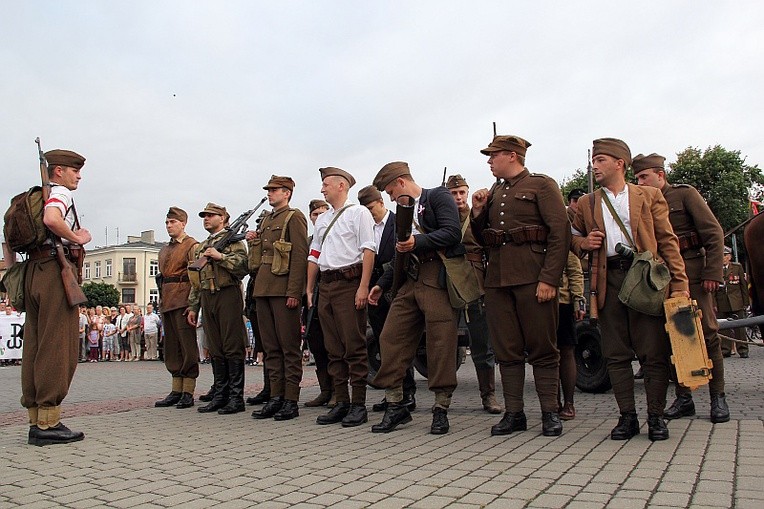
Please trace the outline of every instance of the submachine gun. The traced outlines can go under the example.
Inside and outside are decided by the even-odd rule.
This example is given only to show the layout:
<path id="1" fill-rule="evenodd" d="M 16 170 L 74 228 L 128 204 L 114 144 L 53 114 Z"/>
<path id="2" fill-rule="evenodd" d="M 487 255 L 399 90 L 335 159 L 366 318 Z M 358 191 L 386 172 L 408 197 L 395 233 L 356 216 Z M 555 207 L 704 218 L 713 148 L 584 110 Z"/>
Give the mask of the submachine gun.
<path id="1" fill-rule="evenodd" d="M 396 241 L 401 242 L 405 241 L 412 235 L 412 226 L 414 214 L 415 199 L 409 195 L 400 195 L 396 201 Z M 395 251 L 393 270 L 393 282 L 387 297 L 391 303 L 397 292 L 406 280 L 408 267 L 411 254 L 410 252 L 403 253 Z"/>
<path id="2" fill-rule="evenodd" d="M 244 240 L 246 232 L 248 228 L 247 222 L 252 215 L 258 210 L 267 199 L 267 197 L 263 197 L 261 201 L 254 208 L 244 212 L 225 229 L 226 233 L 217 241 L 212 245 L 216 250 L 221 251 L 231 244 Z M 187 268 L 190 270 L 199 272 L 210 262 L 209 257 L 202 256 Z"/>

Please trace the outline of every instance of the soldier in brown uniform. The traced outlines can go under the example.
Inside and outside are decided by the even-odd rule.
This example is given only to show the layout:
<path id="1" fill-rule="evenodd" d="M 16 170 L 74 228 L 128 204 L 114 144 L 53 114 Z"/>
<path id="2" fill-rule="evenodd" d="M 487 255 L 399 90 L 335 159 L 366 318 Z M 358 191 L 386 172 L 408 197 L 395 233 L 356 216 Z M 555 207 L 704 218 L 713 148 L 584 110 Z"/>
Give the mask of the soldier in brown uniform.
<path id="1" fill-rule="evenodd" d="M 696 301 L 702 313 L 701 321 L 708 354 L 713 364 L 709 387 L 711 402 L 711 422 L 727 422 L 730 417 L 724 391 L 724 367 L 717 322 L 715 318 L 713 293 L 717 290 L 722 279 L 723 231 L 713 213 L 695 188 L 686 184 L 668 184 L 664 167 L 665 158 L 657 154 L 644 155 L 640 154 L 634 157 L 632 168 L 639 184 L 654 187 L 661 190 L 669 208 L 669 220 L 678 239 L 687 277 L 689 281 L 691 298 Z M 663 415 L 668 419 L 674 419 L 695 414 L 695 408 L 690 389 L 676 384 L 676 399 Z"/>
<path id="2" fill-rule="evenodd" d="M 172 376 L 172 390 L 164 399 L 155 403 L 155 407 L 166 407 L 174 405 L 179 409 L 194 406 L 193 396 L 199 372 L 199 355 L 195 328 L 188 323 L 186 316 L 188 309 L 188 298 L 191 288 L 187 267 L 194 259 L 194 250 L 198 244 L 196 240 L 185 233 L 188 217 L 185 211 L 177 207 L 171 207 L 167 214 L 165 224 L 171 241 L 161 249 L 158 258 L 159 270 L 162 275 L 160 299 L 164 330 L 164 359 L 166 367 Z"/>
<path id="3" fill-rule="evenodd" d="M 478 242 L 488 249 L 488 262 L 485 283 L 487 317 L 496 357 L 500 367 L 506 410 L 502 420 L 491 429 L 491 435 L 503 435 L 527 429 L 523 398 L 526 359 L 533 368 L 535 384 L 542 411 L 542 433 L 546 436 L 561 435 L 562 425 L 558 413 L 559 352 L 556 346 L 556 336 L 558 321 L 558 289 L 570 244 L 570 230 L 562 195 L 556 182 L 548 176 L 530 173 L 524 166 L 526 153 L 530 143 L 517 136 L 496 136 L 488 147 L 481 151 L 488 159 L 493 175 L 501 179 L 490 190 L 482 189 L 473 194 L 472 229 Z"/>
<path id="4" fill-rule="evenodd" d="M 677 240 L 670 223 L 667 203 L 659 189 L 626 184 L 626 172 L 632 160 L 629 148 L 623 141 L 611 137 L 593 141 L 593 164 L 594 178 L 603 188 L 595 192 L 592 205 L 588 195 L 581 198 L 573 225 L 572 248 L 580 258 L 592 251 L 597 250 L 596 285 L 603 353 L 607 360 L 608 370 L 621 416 L 617 425 L 611 432 L 611 440 L 627 440 L 640 433 L 634 394 L 634 381 L 631 363 L 635 352 L 643 366 L 648 408 L 649 440 L 668 440 L 669 433 L 663 418 L 669 377 L 670 344 L 665 328 L 665 317 L 648 315 L 629 308 L 619 300 L 618 294 L 632 261 L 616 251 L 616 244 L 630 245 L 635 252 L 650 251 L 655 257 L 664 261 L 671 274 L 670 288 L 671 296 L 689 296 L 689 286 Z M 607 196 L 629 236 L 624 234 L 602 196 Z"/>
<path id="5" fill-rule="evenodd" d="M 217 410 L 219 414 L 230 414 L 244 411 L 244 363 L 247 335 L 243 318 L 243 305 L 241 280 L 247 273 L 247 252 L 243 241 L 231 243 L 220 252 L 213 246 L 225 233 L 225 228 L 230 218 L 224 207 L 209 202 L 199 216 L 204 219 L 204 228 L 211 235 L 195 249 L 194 258 L 207 257 L 210 261 L 199 273 L 199 286 L 193 286 L 189 296 L 189 311 L 187 317 L 189 323 L 196 327 L 196 317 L 201 306 L 203 313 L 203 326 L 212 360 L 215 392 L 211 401 L 206 405 L 198 408 L 199 412 L 205 413 Z"/>
<path id="6" fill-rule="evenodd" d="M 722 319 L 731 318 L 745 318 L 745 309 L 750 305 L 746 276 L 742 265 L 732 261 L 732 249 L 725 245 L 723 259 L 723 281 L 716 294 L 717 317 Z M 737 351 L 741 358 L 749 358 L 748 344 L 739 342 L 736 346 Z M 724 357 L 729 357 L 732 352 L 733 343 L 728 340 L 722 340 L 722 353 Z M 734 333 L 738 340 L 745 341 L 746 337 L 745 328 L 735 328 Z"/>
<path id="7" fill-rule="evenodd" d="M 300 210 L 289 206 L 295 184 L 292 178 L 273 175 L 265 187 L 272 212 L 264 217 L 260 225 L 259 234 L 249 244 L 257 259 L 258 250 L 261 263 L 256 274 L 253 293 L 256 300 L 258 326 L 265 354 L 265 362 L 270 380 L 270 399 L 262 409 L 252 413 L 252 418 L 263 419 L 272 417 L 276 420 L 287 420 L 299 416 L 297 403 L 299 399 L 302 365 L 300 305 L 304 292 L 307 266 L 307 220 Z"/>
<path id="8" fill-rule="evenodd" d="M 67 394 L 77 366 L 79 351 L 78 306 L 69 306 L 53 246 L 49 240 L 38 248 L 29 252 L 24 283 L 24 303 L 26 310 L 21 375 L 22 394 L 21 403 L 28 411 L 30 427 L 28 437 L 28 444 L 40 446 L 78 441 L 84 438 L 83 432 L 69 430 L 60 420 L 60 405 Z M 91 236 L 87 229 L 79 228 L 71 192 L 77 189 L 85 159 L 75 152 L 57 149 L 45 153 L 51 188 L 50 197 L 44 205 L 43 222 L 47 229 L 71 247 L 81 246 L 90 242 Z M 16 255 L 3 245 L 7 269 L 15 263 Z"/>
<path id="9" fill-rule="evenodd" d="M 467 182 L 460 174 L 449 176 L 446 182 L 446 186 L 453 196 L 459 212 L 462 232 L 462 240 L 467 252 L 465 256 L 473 268 L 480 288 L 481 298 L 477 301 L 470 303 L 464 313 L 470 339 L 470 353 L 476 371 L 483 408 L 490 414 L 500 414 L 502 409 L 495 398 L 495 359 L 485 313 L 484 296 L 485 261 L 484 248 L 478 244 L 472 232 L 470 225 L 469 187 Z"/>

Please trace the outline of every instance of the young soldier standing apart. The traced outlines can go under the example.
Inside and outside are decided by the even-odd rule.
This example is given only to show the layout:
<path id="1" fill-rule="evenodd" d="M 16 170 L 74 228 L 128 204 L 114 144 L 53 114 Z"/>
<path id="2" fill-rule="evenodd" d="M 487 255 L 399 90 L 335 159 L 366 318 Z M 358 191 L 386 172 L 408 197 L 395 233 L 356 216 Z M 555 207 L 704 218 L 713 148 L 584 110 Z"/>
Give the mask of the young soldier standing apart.
<path id="1" fill-rule="evenodd" d="M 187 408 L 194 405 L 193 395 L 199 372 L 199 355 L 195 329 L 186 319 L 189 310 L 188 299 L 191 288 L 187 267 L 194 259 L 194 250 L 199 243 L 184 232 L 189 217 L 183 209 L 172 206 L 166 215 L 165 226 L 171 241 L 160 250 L 158 258 L 159 270 L 163 277 L 160 299 L 165 334 L 164 351 L 165 364 L 172 377 L 172 386 L 170 394 L 162 400 L 156 402 L 155 407 L 167 407 L 175 405 L 179 409 Z"/>
<path id="2" fill-rule="evenodd" d="M 348 191 L 356 182 L 353 176 L 340 168 L 328 167 L 319 169 L 322 179 L 322 193 L 331 208 L 317 219 L 308 258 L 307 281 L 308 307 L 313 306 L 312 293 L 320 270 L 318 313 L 329 358 L 329 373 L 333 380 L 337 404 L 328 413 L 317 417 L 317 423 L 322 425 L 340 422 L 346 427 L 357 426 L 367 422 L 366 389 L 368 370 L 366 343 L 367 305 L 370 281 L 376 249 L 373 230 L 374 220 L 366 207 L 348 202 Z M 352 396 L 348 390 L 348 380 L 352 389 Z"/>
<path id="3" fill-rule="evenodd" d="M 68 304 L 55 251 L 51 241 L 47 240 L 45 244 L 29 253 L 24 286 L 26 311 L 21 373 L 22 389 L 21 404 L 28 410 L 30 426 L 28 438 L 29 444 L 41 446 L 83 440 L 83 432 L 69 430 L 60 420 L 60 404 L 67 394 L 77 365 L 79 350 L 78 307 Z M 44 205 L 43 220 L 46 228 L 70 247 L 87 244 L 92 239 L 89 231 L 83 228 L 73 229 L 76 221 L 72 191 L 78 187 L 85 158 L 74 152 L 66 150 L 52 150 L 45 154 L 48 165 L 47 169 L 51 187 L 49 198 Z M 15 254 L 6 252 L 5 259 L 11 264 L 15 259 Z"/>
<path id="4" fill-rule="evenodd" d="M 689 286 L 678 242 L 669 220 L 669 209 L 661 192 L 651 187 L 642 187 L 626 183 L 626 172 L 632 161 L 629 147 L 622 141 L 611 137 L 593 141 L 592 161 L 595 181 L 603 188 L 596 191 L 592 205 L 589 194 L 580 199 L 573 225 L 573 251 L 581 257 L 591 251 L 598 250 L 597 302 L 603 351 L 617 404 L 621 413 L 617 426 L 611 431 L 611 440 L 627 440 L 640 433 L 635 403 L 633 370 L 631 364 L 635 352 L 643 368 L 647 400 L 649 437 L 652 441 L 669 439 L 669 432 L 663 419 L 669 375 L 670 343 L 664 327 L 665 317 L 652 316 L 630 309 L 618 299 L 618 294 L 632 261 L 616 252 L 617 243 L 629 246 L 636 252 L 650 251 L 656 257 L 663 260 L 671 274 L 670 288 L 671 296 L 689 296 Z M 612 205 L 617 217 L 608 209 L 606 197 Z"/>
<path id="5" fill-rule="evenodd" d="M 270 381 L 270 399 L 262 409 L 252 413 L 252 418 L 263 419 L 272 417 L 276 420 L 288 420 L 298 416 L 298 405 L 302 367 L 300 304 L 304 293 L 307 263 L 307 220 L 301 211 L 289 206 L 295 184 L 292 178 L 274 175 L 264 188 L 267 192 L 272 212 L 264 217 L 258 230 L 261 242 L 253 248 L 261 250 L 261 264 L 256 274 L 253 292 L 256 301 L 257 323 L 265 355 L 265 364 Z"/>
<path id="6" fill-rule="evenodd" d="M 465 316 L 470 338 L 470 350 L 472 360 L 475 366 L 483 408 L 490 414 L 501 414 L 501 408 L 495 397 L 495 359 L 485 314 L 484 297 L 485 293 L 484 286 L 485 271 L 484 250 L 482 246 L 477 243 L 470 227 L 469 187 L 467 181 L 459 174 L 448 177 L 446 184 L 454 199 L 459 211 L 462 234 L 462 242 L 467 250 L 466 257 L 472 266 L 476 276 L 481 292 L 481 299 L 470 304 L 466 310 Z"/>
<path id="7" fill-rule="evenodd" d="M 387 321 L 380 338 L 381 365 L 373 383 L 384 388 L 387 408 L 380 424 L 372 426 L 372 433 L 389 433 L 399 425 L 412 421 L 408 408 L 402 404 L 404 375 L 414 359 L 423 331 L 427 334 L 428 387 L 435 395 L 431 434 L 446 434 L 449 429 L 447 413 L 457 382 L 455 371 L 458 327 L 458 312 L 451 305 L 447 289 L 442 285 L 445 269 L 439 253 L 450 258 L 463 256 L 465 251 L 461 241 L 458 210 L 449 192 L 443 187 L 423 189 L 414 180 L 406 162 L 390 162 L 376 174 L 374 185 L 395 201 L 401 196 L 407 195 L 415 198 L 415 211 L 411 236 L 405 241 L 396 243 L 396 257 L 403 253 L 411 253 L 418 268 L 418 280 L 407 278 L 392 301 Z M 382 293 L 392 287 L 393 270 L 387 270 L 370 293 L 370 303 L 375 306 L 382 297 Z"/>
<path id="8" fill-rule="evenodd" d="M 496 136 L 487 148 L 480 151 L 486 156 L 493 175 L 501 179 L 491 190 L 481 189 L 472 195 L 472 230 L 479 243 L 488 248 L 488 262 L 485 281 L 485 300 L 488 323 L 501 376 L 506 408 L 503 419 L 491 429 L 491 435 L 503 435 L 527 429 L 523 398 L 526 359 L 532 365 L 536 389 L 542 412 L 542 433 L 546 436 L 561 435 L 562 426 L 558 413 L 559 352 L 556 345 L 556 334 L 558 322 L 558 290 L 570 243 L 570 230 L 562 195 L 555 181 L 544 175 L 530 173 L 524 166 L 527 149 L 532 144 L 517 136 Z"/>
<path id="9" fill-rule="evenodd" d="M 199 412 L 205 413 L 217 410 L 219 414 L 230 414 L 244 411 L 244 363 L 247 335 L 242 315 L 243 307 L 241 280 L 247 273 L 247 253 L 243 240 L 230 244 L 221 251 L 212 246 L 225 234 L 225 228 L 230 218 L 224 207 L 209 202 L 199 216 L 203 218 L 204 227 L 210 236 L 196 248 L 194 258 L 207 257 L 210 261 L 199 272 L 199 288 L 193 286 L 189 296 L 189 311 L 187 316 L 189 324 L 196 326 L 196 317 L 201 306 L 203 313 L 203 325 L 212 359 L 215 394 L 207 405 L 198 408 Z"/>
<path id="10" fill-rule="evenodd" d="M 668 184 L 664 167 L 665 158 L 654 153 L 647 156 L 640 154 L 635 157 L 632 164 L 633 171 L 640 185 L 660 189 L 669 206 L 669 219 L 678 240 L 688 279 L 691 298 L 696 301 L 702 313 L 701 321 L 708 354 L 713 364 L 709 387 L 711 402 L 710 419 L 715 423 L 728 421 L 730 417 L 724 391 L 724 367 L 717 322 L 715 318 L 713 293 L 717 291 L 722 280 L 723 231 L 711 210 L 695 188 L 686 184 Z M 690 389 L 676 383 L 676 399 L 664 414 L 667 419 L 674 419 L 695 414 L 695 408 Z"/>
<path id="11" fill-rule="evenodd" d="M 745 316 L 744 310 L 750 304 L 749 300 L 747 282 L 744 270 L 741 264 L 732 261 L 732 249 L 725 245 L 723 257 L 723 283 L 718 289 L 715 296 L 716 300 L 718 318 L 741 318 Z M 724 357 L 730 357 L 734 344 L 728 340 L 723 340 L 721 348 Z M 737 351 L 741 358 L 749 358 L 748 345 L 744 343 L 737 343 Z M 746 334 L 744 326 L 733 330 L 737 340 L 746 341 Z"/>

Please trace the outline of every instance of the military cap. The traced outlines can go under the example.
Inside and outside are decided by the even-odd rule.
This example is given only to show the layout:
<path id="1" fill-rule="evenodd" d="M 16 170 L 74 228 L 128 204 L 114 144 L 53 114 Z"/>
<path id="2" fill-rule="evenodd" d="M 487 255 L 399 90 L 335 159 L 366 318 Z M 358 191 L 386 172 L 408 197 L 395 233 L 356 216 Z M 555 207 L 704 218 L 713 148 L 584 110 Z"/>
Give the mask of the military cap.
<path id="1" fill-rule="evenodd" d="M 724 254 L 732 254 L 732 248 L 728 246 L 724 246 L 723 251 Z"/>
<path id="2" fill-rule="evenodd" d="M 469 187 L 467 181 L 459 174 L 449 176 L 446 182 L 446 188 L 451 189 L 464 186 Z"/>
<path id="3" fill-rule="evenodd" d="M 503 151 L 509 151 L 514 152 L 523 157 L 526 155 L 527 150 L 531 145 L 531 143 L 518 136 L 510 135 L 498 135 L 500 136 L 495 136 L 489 146 L 481 150 L 481 153 L 485 155 L 489 155 L 494 152 Z"/>
<path id="4" fill-rule="evenodd" d="M 188 219 L 187 213 L 182 209 L 173 205 L 169 210 L 166 216 L 167 219 L 174 219 L 186 223 Z"/>
<path id="5" fill-rule="evenodd" d="M 361 189 L 358 193 L 358 199 L 360 204 L 365 206 L 375 201 L 382 199 L 382 195 L 378 189 L 372 185 L 370 185 Z"/>
<path id="6" fill-rule="evenodd" d="M 204 217 L 205 214 L 210 214 L 221 215 L 227 219 L 229 216 L 227 212 L 225 207 L 209 202 L 203 211 L 199 212 L 199 217 Z"/>
<path id="7" fill-rule="evenodd" d="M 631 153 L 629 147 L 624 141 L 614 138 L 602 138 L 593 140 L 593 146 L 592 157 L 602 154 L 610 156 L 616 159 L 623 159 L 625 162 L 627 167 L 631 165 L 632 161 Z"/>
<path id="8" fill-rule="evenodd" d="M 340 168 L 332 167 L 319 168 L 322 180 L 329 176 L 338 176 L 342 177 L 348 181 L 351 187 L 355 185 L 356 181 L 352 175 L 345 171 Z"/>
<path id="9" fill-rule="evenodd" d="M 282 176 L 272 175 L 266 186 L 263 187 L 265 190 L 277 188 L 285 188 L 291 191 L 293 191 L 295 184 L 294 180 L 290 177 L 286 176 Z"/>
<path id="10" fill-rule="evenodd" d="M 47 152 L 44 155 L 49 167 L 57 166 L 70 167 L 77 169 L 81 169 L 84 165 L 85 161 L 84 157 L 72 151 L 59 149 L 55 149 Z"/>
<path id="11" fill-rule="evenodd" d="M 309 202 L 309 212 L 311 213 L 315 210 L 323 207 L 327 208 L 330 206 L 324 200 L 318 199 L 314 199 Z"/>
<path id="12" fill-rule="evenodd" d="M 647 169 L 664 169 L 665 157 L 659 155 L 655 153 L 646 156 L 642 154 L 639 154 L 633 158 L 632 168 L 635 175 Z"/>
<path id="13" fill-rule="evenodd" d="M 380 192 L 384 192 L 385 188 L 395 179 L 405 175 L 410 175 L 410 170 L 408 164 L 405 162 L 398 161 L 394 162 L 391 162 L 382 167 L 373 180 L 373 184 Z"/>
<path id="14" fill-rule="evenodd" d="M 569 203 L 574 200 L 578 200 L 578 199 L 586 194 L 587 193 L 583 190 L 579 188 L 575 188 L 570 191 L 569 192 L 567 196 L 568 200 Z"/>

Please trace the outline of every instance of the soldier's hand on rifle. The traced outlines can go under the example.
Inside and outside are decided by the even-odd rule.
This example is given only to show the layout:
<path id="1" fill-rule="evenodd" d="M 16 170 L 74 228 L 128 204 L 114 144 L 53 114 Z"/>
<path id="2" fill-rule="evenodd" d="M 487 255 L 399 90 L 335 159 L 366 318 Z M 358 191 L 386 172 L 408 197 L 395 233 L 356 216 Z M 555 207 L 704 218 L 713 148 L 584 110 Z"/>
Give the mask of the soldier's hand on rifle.
<path id="1" fill-rule="evenodd" d="M 187 321 L 191 326 L 196 327 L 197 323 L 196 322 L 196 314 L 193 310 L 188 310 L 187 313 L 186 317 Z"/>
<path id="2" fill-rule="evenodd" d="M 290 309 L 294 309 L 298 306 L 300 302 L 299 299 L 292 297 L 288 297 L 286 301 L 286 307 Z"/>
<path id="3" fill-rule="evenodd" d="M 78 239 L 76 243 L 80 245 L 84 245 L 88 243 L 93 239 L 88 229 L 81 228 L 73 232 L 75 237 Z"/>
<path id="4" fill-rule="evenodd" d="M 415 246 L 415 238 L 412 234 L 406 241 L 398 241 L 396 244 L 396 250 L 402 253 L 409 252 L 413 250 Z"/>
<path id="5" fill-rule="evenodd" d="M 356 293 L 355 298 L 355 306 L 357 310 L 363 309 L 367 305 L 368 301 L 369 291 L 368 287 L 365 285 L 360 285 Z"/>
<path id="6" fill-rule="evenodd" d="M 222 260 L 223 256 L 223 254 L 213 247 L 208 247 L 202 254 L 207 257 L 214 260 L 218 261 Z"/>
<path id="7" fill-rule="evenodd" d="M 368 303 L 375 306 L 378 305 L 379 300 L 382 296 L 383 292 L 381 287 L 379 285 L 375 285 L 371 290 L 368 296 Z"/>
<path id="8" fill-rule="evenodd" d="M 473 193 L 472 200 L 472 208 L 471 212 L 473 217 L 478 216 L 482 211 L 488 201 L 489 195 L 488 189 L 484 188 L 480 189 Z"/>
<path id="9" fill-rule="evenodd" d="M 594 251 L 599 249 L 602 245 L 606 237 L 604 232 L 597 230 L 592 230 L 585 238 L 581 245 L 582 248 L 587 251 Z"/>
<path id="10" fill-rule="evenodd" d="M 247 241 L 251 241 L 257 238 L 259 236 L 258 235 L 257 231 L 249 230 L 245 233 L 245 238 Z"/>
<path id="11" fill-rule="evenodd" d="M 718 291 L 720 284 L 719 282 L 710 280 L 703 280 L 702 283 L 702 287 L 704 292 L 709 293 L 713 293 L 717 291 Z"/>
<path id="12" fill-rule="evenodd" d="M 543 303 L 552 300 L 555 296 L 557 291 L 557 287 L 544 282 L 539 281 L 537 286 L 536 295 L 539 303 Z"/>

